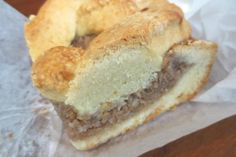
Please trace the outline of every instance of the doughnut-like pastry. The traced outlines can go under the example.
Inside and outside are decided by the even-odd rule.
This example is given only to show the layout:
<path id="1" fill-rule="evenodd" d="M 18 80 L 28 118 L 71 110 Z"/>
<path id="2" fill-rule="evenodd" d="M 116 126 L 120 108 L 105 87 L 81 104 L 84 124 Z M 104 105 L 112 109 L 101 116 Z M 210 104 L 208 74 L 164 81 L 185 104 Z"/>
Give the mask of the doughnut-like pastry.
<path id="1" fill-rule="evenodd" d="M 56 110 L 61 118 L 72 143 L 77 149 L 84 150 L 91 149 L 107 141 L 112 138 L 124 133 L 137 127 L 144 123 L 153 119 L 160 114 L 183 102 L 190 100 L 207 82 L 212 65 L 214 61 L 217 47 L 214 43 L 206 41 L 192 39 L 191 34 L 191 27 L 184 17 L 182 11 L 178 7 L 163 0 L 150 0 L 149 3 L 142 1 L 131 1 L 137 5 L 136 12 L 129 15 L 125 14 L 125 17 L 114 24 L 107 27 L 103 30 L 97 25 L 99 21 L 90 21 L 82 20 L 77 22 L 85 24 L 84 29 L 75 29 L 78 36 L 82 36 L 91 32 L 99 33 L 89 44 L 87 48 L 83 49 L 66 45 L 57 45 L 53 48 L 47 49 L 38 56 L 33 64 L 32 73 L 32 77 L 33 83 L 40 93 L 52 101 Z M 80 9 L 81 20 L 86 13 L 82 13 L 82 9 Z"/>

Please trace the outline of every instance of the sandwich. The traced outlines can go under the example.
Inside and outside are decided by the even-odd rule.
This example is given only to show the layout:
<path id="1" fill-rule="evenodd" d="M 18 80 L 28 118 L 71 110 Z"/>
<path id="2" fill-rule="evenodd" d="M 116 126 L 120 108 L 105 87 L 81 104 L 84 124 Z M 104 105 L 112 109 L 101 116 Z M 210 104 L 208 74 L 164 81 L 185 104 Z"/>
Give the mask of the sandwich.
<path id="1" fill-rule="evenodd" d="M 95 29 L 100 21 L 85 21 L 86 24 L 80 23 L 83 27 L 76 25 L 70 38 L 66 39 L 58 34 L 61 30 L 61 35 L 66 34 L 62 28 L 50 29 L 55 27 L 49 24 L 48 28 L 49 34 L 39 34 L 33 37 L 33 32 L 41 28 L 36 25 L 37 29 L 32 27 L 32 23 L 43 22 L 42 16 L 36 16 L 25 26 L 26 39 L 29 46 L 33 62 L 32 69 L 32 80 L 34 85 L 40 92 L 45 97 L 51 100 L 61 120 L 73 146 L 80 150 L 86 150 L 94 148 L 107 141 L 139 126 L 153 119 L 162 113 L 167 111 L 179 104 L 187 101 L 194 97 L 203 87 L 207 82 L 212 66 L 214 62 L 217 49 L 217 45 L 209 41 L 194 39 L 191 35 L 191 25 L 185 20 L 181 9 L 165 0 L 134 1 L 111 0 L 98 5 L 102 8 L 101 16 L 107 12 L 106 7 L 123 6 L 124 3 L 129 3 L 129 11 L 120 15 L 120 18 L 108 24 L 102 29 Z M 73 5 L 77 13 L 84 9 L 84 5 L 90 6 L 86 2 L 73 0 L 81 4 Z M 86 46 L 80 46 L 82 43 L 72 44 L 75 40 L 83 40 L 93 33 L 93 38 L 86 41 Z M 94 29 L 89 30 L 87 24 L 93 22 Z M 57 41 L 53 42 L 53 38 L 67 41 L 62 44 Z M 43 39 L 45 44 L 40 49 L 38 46 Z M 115 12 L 110 14 L 108 19 L 112 17 L 117 17 Z M 48 0 L 46 4 L 54 2 L 57 0 Z M 96 14 L 86 12 L 88 17 Z M 39 14 L 43 12 L 48 12 L 44 7 Z M 86 31 L 77 31 L 84 27 Z M 99 0 L 93 0 L 93 2 L 100 3 Z M 96 5 L 91 12 L 96 11 Z M 84 14 L 78 14 L 83 18 Z M 88 20 L 93 20 L 93 18 L 88 18 Z M 105 23 L 109 21 L 102 21 Z"/>

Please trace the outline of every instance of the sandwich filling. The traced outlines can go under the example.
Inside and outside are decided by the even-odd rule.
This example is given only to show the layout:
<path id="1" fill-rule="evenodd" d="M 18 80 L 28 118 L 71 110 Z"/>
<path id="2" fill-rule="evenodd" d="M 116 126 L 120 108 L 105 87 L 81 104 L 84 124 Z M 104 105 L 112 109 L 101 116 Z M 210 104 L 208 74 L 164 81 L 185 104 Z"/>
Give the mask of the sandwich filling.
<path id="1" fill-rule="evenodd" d="M 82 120 L 79 115 L 78 111 L 71 105 L 67 105 L 63 103 L 54 103 L 54 106 L 62 120 L 65 128 L 67 131 L 70 138 L 75 139 L 80 139 L 91 135 L 100 130 L 100 129 L 129 118 L 131 116 L 144 108 L 148 105 L 156 101 L 163 95 L 173 88 L 177 82 L 181 77 L 192 65 L 192 64 L 186 62 L 183 58 L 176 56 L 170 50 L 164 58 L 164 60 L 161 71 L 155 73 L 155 79 L 151 81 L 149 85 L 145 88 L 137 91 L 128 95 L 124 96 L 125 97 L 124 101 L 120 102 L 104 102 L 107 106 L 111 106 L 109 109 L 95 115 Z M 121 104 L 114 104 L 119 103 Z"/>
<path id="2" fill-rule="evenodd" d="M 71 46 L 74 47 L 80 47 L 84 49 L 88 48 L 88 47 L 90 43 L 97 35 L 95 34 L 89 34 L 91 35 L 87 35 L 79 37 L 75 37 L 71 43 Z"/>

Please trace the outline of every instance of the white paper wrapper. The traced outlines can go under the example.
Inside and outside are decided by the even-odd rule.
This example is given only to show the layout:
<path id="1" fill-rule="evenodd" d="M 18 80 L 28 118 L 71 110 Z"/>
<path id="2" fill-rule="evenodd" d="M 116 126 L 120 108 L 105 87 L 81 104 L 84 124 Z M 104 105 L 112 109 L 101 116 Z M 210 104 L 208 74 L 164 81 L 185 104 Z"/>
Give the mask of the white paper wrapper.
<path id="1" fill-rule="evenodd" d="M 41 97 L 36 90 L 32 86 L 30 75 L 31 65 L 23 33 L 23 26 L 26 18 L 6 4 L 0 0 L 0 157 L 67 157 L 79 156 L 83 157 L 136 156 L 141 154 L 149 150 L 159 147 L 194 131 L 198 130 L 229 116 L 236 114 L 236 46 L 234 43 L 236 39 L 236 1 L 232 0 L 225 1 L 221 0 L 171 0 L 181 6 L 190 22 L 192 23 L 194 37 L 210 40 L 217 42 L 219 46 L 219 50 L 216 63 L 213 68 L 210 80 L 206 88 L 191 102 L 180 106 L 174 111 L 165 113 L 158 117 L 153 121 L 123 136 L 116 138 L 94 150 L 84 152 L 75 150 L 68 141 L 68 139 L 62 131 L 61 121 L 57 116 L 51 104 Z"/>

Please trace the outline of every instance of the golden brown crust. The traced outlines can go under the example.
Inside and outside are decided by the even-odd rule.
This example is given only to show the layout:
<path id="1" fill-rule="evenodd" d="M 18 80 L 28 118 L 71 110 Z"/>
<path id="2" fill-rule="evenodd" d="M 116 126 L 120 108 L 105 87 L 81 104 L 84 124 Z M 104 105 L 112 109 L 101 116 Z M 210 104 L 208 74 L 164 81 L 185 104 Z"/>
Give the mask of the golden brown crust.
<path id="1" fill-rule="evenodd" d="M 74 37 L 76 32 L 76 21 L 71 19 L 76 19 L 76 14 L 75 10 L 78 5 L 78 1 L 74 0 L 47 0 L 40 10 L 39 9 L 38 15 L 33 18 L 25 25 L 25 36 L 28 46 L 30 50 L 30 54 L 33 61 L 35 61 L 37 57 L 44 53 L 47 50 L 53 47 L 60 46 L 69 46 L 71 41 Z"/>
<path id="2" fill-rule="evenodd" d="M 82 36 L 86 34 L 98 34 L 103 31 L 109 28 L 113 25 L 122 20 L 123 18 L 136 12 L 137 10 L 135 3 L 130 0 L 105 0 L 107 1 L 101 0 L 89 0 L 85 2 L 79 7 L 79 8 L 77 12 L 77 34 L 78 36 Z"/>
<path id="3" fill-rule="evenodd" d="M 39 11 L 37 16 L 33 17 L 25 26 L 25 35 L 27 43 L 30 49 L 30 54 L 33 61 L 47 50 L 53 47 L 60 46 L 69 46 L 76 35 L 77 36 L 81 36 L 94 33 L 99 33 L 105 29 L 109 28 L 114 24 L 118 22 L 128 15 L 133 14 L 136 10 L 136 6 L 132 1 L 120 0 L 110 0 L 106 1 L 100 0 L 47 0 Z"/>
<path id="4" fill-rule="evenodd" d="M 168 0 L 133 0 L 136 4 L 139 10 L 142 10 L 146 8 L 152 7 L 154 5 L 156 7 L 162 7 L 167 4 L 169 4 Z"/>
<path id="5" fill-rule="evenodd" d="M 81 49 L 77 48 L 57 47 L 56 47 L 49 50 L 43 55 L 39 57 L 33 65 L 32 68 L 32 79 L 35 86 L 40 90 L 42 94 L 49 98 L 53 100 L 62 101 L 64 101 L 65 94 L 67 90 L 69 87 L 69 81 L 73 79 L 74 77 L 74 71 L 75 73 L 77 63 L 80 58 L 83 54 L 85 52 Z"/>
<path id="6" fill-rule="evenodd" d="M 158 38 L 163 41 L 167 40 L 171 41 L 173 39 L 171 34 L 167 35 L 167 38 L 161 39 L 163 34 L 169 30 L 173 28 L 178 28 L 174 33 L 180 35 L 182 39 L 179 41 L 176 40 L 175 43 L 177 43 L 183 40 L 187 40 L 191 34 L 191 28 L 188 23 L 184 20 L 183 16 L 177 12 L 173 11 L 161 10 L 157 13 L 153 12 L 137 13 L 128 17 L 118 24 L 115 25 L 111 28 L 106 30 L 97 36 L 90 44 L 90 46 L 86 52 L 84 59 L 89 58 L 89 59 L 94 58 L 98 59 L 100 55 L 101 56 L 108 54 L 113 51 L 122 47 L 126 47 L 133 48 L 143 46 L 148 47 L 151 43 L 153 38 Z"/>
<path id="7" fill-rule="evenodd" d="M 169 11 L 176 12 L 182 16 L 183 16 L 183 12 L 182 11 L 179 7 L 172 3 L 170 3 L 166 0 L 135 0 L 135 2 L 137 5 L 138 9 L 142 12 L 152 12 Z"/>

